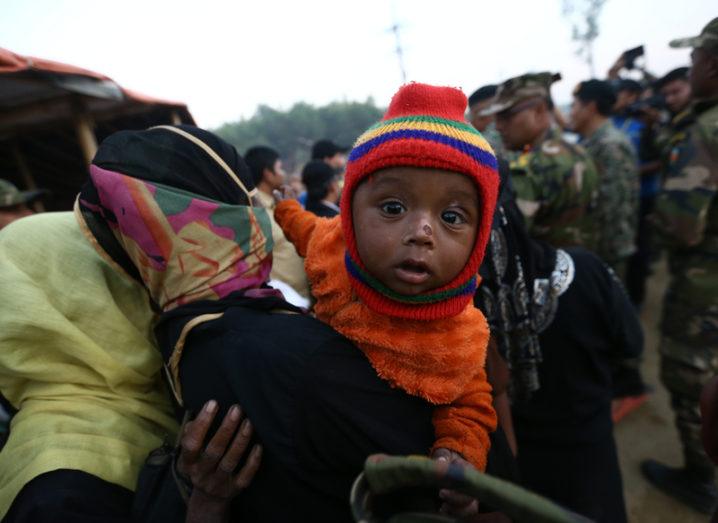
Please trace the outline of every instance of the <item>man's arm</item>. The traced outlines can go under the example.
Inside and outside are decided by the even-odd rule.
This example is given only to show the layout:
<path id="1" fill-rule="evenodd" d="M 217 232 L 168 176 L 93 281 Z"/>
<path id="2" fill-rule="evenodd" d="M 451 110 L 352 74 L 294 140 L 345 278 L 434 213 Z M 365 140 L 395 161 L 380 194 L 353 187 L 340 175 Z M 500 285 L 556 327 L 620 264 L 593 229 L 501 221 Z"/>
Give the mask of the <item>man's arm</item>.
<path id="1" fill-rule="evenodd" d="M 668 247 L 686 248 L 696 246 L 703 241 L 709 210 L 714 203 L 718 186 L 718 141 L 714 140 L 709 143 L 705 138 L 699 135 L 697 123 L 691 130 L 691 136 L 681 149 L 678 157 L 665 179 L 663 189 L 657 199 L 652 219 L 654 226 L 662 241 Z"/>

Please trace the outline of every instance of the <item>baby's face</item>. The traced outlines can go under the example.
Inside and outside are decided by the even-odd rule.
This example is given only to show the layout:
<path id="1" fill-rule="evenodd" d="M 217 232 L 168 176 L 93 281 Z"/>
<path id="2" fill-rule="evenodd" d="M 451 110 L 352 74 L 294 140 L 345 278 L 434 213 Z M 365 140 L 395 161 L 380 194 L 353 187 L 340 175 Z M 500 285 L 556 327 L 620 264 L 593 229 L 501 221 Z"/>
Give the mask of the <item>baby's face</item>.
<path id="1" fill-rule="evenodd" d="M 359 257 L 370 274 L 391 290 L 403 295 L 417 295 L 445 285 L 455 278 L 464 268 L 473 249 L 479 222 L 479 197 L 474 183 L 464 175 L 444 170 L 406 167 L 398 167 L 378 171 L 360 185 L 354 193 L 352 204 L 353 223 Z"/>

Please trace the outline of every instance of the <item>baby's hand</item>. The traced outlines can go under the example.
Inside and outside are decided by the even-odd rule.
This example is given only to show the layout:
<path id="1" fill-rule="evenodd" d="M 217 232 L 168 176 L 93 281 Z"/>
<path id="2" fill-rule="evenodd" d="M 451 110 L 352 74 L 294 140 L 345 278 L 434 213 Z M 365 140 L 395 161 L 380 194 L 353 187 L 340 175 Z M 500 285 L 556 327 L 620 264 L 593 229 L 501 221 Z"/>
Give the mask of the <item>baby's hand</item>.
<path id="1" fill-rule="evenodd" d="M 282 185 L 279 190 L 274 189 L 273 196 L 276 204 L 284 200 L 293 199 L 297 199 L 298 196 L 295 190 L 289 185 Z"/>
<path id="2" fill-rule="evenodd" d="M 469 518 L 478 514 L 478 500 L 464 494 L 448 489 L 440 489 L 439 496 L 443 501 L 440 511 L 453 516 L 463 518 Z M 464 467 L 474 467 L 458 453 L 449 449 L 443 448 L 438 448 L 433 452 L 432 457 L 438 461 L 445 461 L 458 464 Z"/>

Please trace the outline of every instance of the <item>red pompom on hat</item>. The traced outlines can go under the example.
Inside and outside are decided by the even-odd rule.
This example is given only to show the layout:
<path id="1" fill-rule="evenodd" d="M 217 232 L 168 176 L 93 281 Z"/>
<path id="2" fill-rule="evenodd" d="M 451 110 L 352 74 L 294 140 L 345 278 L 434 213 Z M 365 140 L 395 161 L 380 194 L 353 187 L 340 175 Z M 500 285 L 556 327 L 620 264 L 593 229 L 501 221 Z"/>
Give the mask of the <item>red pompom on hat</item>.
<path id="1" fill-rule="evenodd" d="M 411 83 L 401 87 L 394 96 L 383 119 L 360 136 L 349 154 L 341 203 L 341 215 L 344 238 L 347 246 L 346 265 L 355 292 L 366 305 L 377 312 L 403 318 L 429 320 L 452 316 L 461 312 L 471 301 L 478 284 L 478 273 L 488 240 L 498 191 L 499 179 L 496 158 L 490 146 L 480 133 L 465 122 L 464 114 L 468 102 L 462 91 L 455 88 Z M 475 183 L 479 194 L 480 215 L 478 232 L 473 251 L 463 271 L 445 286 L 416 296 L 399 295 L 387 288 L 367 272 L 358 255 L 354 233 L 351 208 L 354 190 L 367 176 L 382 169 L 401 166 L 432 168 L 463 174 L 470 177 Z"/>

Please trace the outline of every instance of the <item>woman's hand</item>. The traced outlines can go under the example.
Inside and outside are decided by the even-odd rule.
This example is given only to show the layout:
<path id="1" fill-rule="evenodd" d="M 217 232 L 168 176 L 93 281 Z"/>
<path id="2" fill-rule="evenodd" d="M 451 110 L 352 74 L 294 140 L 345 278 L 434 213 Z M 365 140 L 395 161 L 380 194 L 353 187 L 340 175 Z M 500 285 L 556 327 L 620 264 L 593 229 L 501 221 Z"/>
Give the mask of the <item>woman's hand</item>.
<path id="1" fill-rule="evenodd" d="M 188 503 L 187 522 L 221 522 L 228 521 L 230 504 L 234 497 L 249 486 L 260 465 L 262 449 L 258 444 L 253 447 L 243 467 L 236 471 L 238 465 L 248 448 L 252 433 L 252 427 L 249 419 L 242 420 L 242 412 L 239 406 L 233 405 L 223 420 L 221 425 L 207 445 L 203 447 L 205 438 L 218 409 L 217 401 L 209 400 L 194 420 L 186 424 L 181 440 L 181 449 L 177 465 L 178 471 L 192 482 L 193 490 Z"/>

